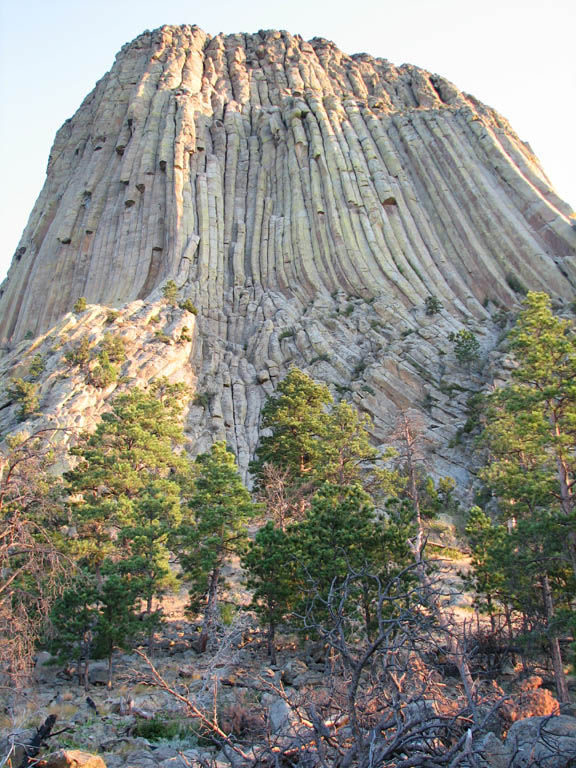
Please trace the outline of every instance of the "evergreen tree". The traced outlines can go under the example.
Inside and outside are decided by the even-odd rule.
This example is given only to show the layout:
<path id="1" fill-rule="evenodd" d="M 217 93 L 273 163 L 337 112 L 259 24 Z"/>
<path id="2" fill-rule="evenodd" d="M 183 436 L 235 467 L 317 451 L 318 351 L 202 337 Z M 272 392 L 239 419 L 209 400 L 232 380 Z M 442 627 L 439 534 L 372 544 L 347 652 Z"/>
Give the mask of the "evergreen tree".
<path id="1" fill-rule="evenodd" d="M 136 389 L 114 400 L 111 412 L 105 414 L 93 434 L 84 434 L 71 452 L 80 459 L 76 467 L 65 475 L 73 499 L 72 510 L 79 534 L 78 554 L 92 565 L 99 580 L 100 564 L 108 557 L 115 559 L 128 556 L 129 531 L 136 529 L 150 519 L 151 497 L 165 508 L 156 518 L 163 518 L 167 530 L 178 522 L 173 500 L 181 494 L 181 479 L 188 473 L 188 461 L 173 448 L 184 441 L 180 421 L 182 387 L 170 388 L 162 380 L 148 392 Z M 160 499 L 155 488 L 161 482 L 165 500 Z M 155 536 L 148 536 L 150 545 L 154 546 Z"/>
<path id="2" fill-rule="evenodd" d="M 218 603 L 224 584 L 222 569 L 232 556 L 242 554 L 247 544 L 247 524 L 260 511 L 253 502 L 238 473 L 235 458 L 223 442 L 216 442 L 209 452 L 198 456 L 195 463 L 196 477 L 194 491 L 189 502 L 191 519 L 182 525 L 177 536 L 178 555 L 185 576 L 190 583 L 190 607 L 192 611 L 203 610 L 204 618 L 201 645 L 203 650 L 215 643 L 218 614 Z"/>
<path id="3" fill-rule="evenodd" d="M 169 565 L 168 539 L 173 529 L 180 524 L 182 496 L 189 492 L 190 462 L 174 450 L 184 440 L 179 418 L 184 387 L 159 380 L 146 392 L 136 389 L 114 399 L 111 412 L 105 414 L 94 432 L 82 436 L 72 452 L 80 459 L 74 469 L 65 474 L 71 501 L 71 516 L 78 533 L 70 546 L 80 565 L 94 575 L 98 598 L 93 604 L 92 648 L 111 659 L 114 646 L 125 647 L 131 635 L 147 627 L 151 646 L 153 628 L 158 617 L 153 611 L 153 599 L 162 595 L 172 581 Z M 143 602 L 147 620 L 138 624 L 134 620 Z M 80 616 L 86 607 L 79 604 Z"/>
<path id="4" fill-rule="evenodd" d="M 288 532 L 295 561 L 297 578 L 301 584 L 299 601 L 294 610 L 305 624 L 324 621 L 330 597 L 346 583 L 351 575 L 361 577 L 343 598 L 363 626 L 366 633 L 370 638 L 374 614 L 373 603 L 378 591 L 378 583 L 386 583 L 406 565 L 409 551 L 406 545 L 406 530 L 401 530 L 393 516 L 379 519 L 369 496 L 359 485 L 343 486 L 324 484 L 314 497 L 308 515 L 304 521 L 291 527 Z"/>
<path id="5" fill-rule="evenodd" d="M 491 452 L 491 462 L 484 474 L 486 481 L 498 496 L 505 512 L 516 517 L 531 515 L 540 507 L 558 511 L 558 525 L 562 528 L 566 555 L 576 576 L 576 517 L 574 499 L 574 486 L 576 474 L 576 456 L 573 449 L 576 442 L 576 335 L 573 322 L 554 317 L 547 294 L 529 292 L 516 326 L 509 335 L 510 349 L 517 366 L 513 371 L 509 385 L 497 390 L 491 397 L 485 433 Z"/>
<path id="6" fill-rule="evenodd" d="M 540 613 L 545 619 L 560 701 L 568 701 L 568 696 L 558 638 L 557 604 L 568 606 L 575 590 L 576 562 L 576 521 L 573 493 L 576 463 L 573 447 L 576 440 L 576 336 L 572 322 L 554 317 L 547 294 L 529 292 L 516 326 L 509 335 L 509 347 L 516 364 L 509 383 L 489 397 L 484 437 L 490 451 L 490 461 L 482 476 L 498 498 L 502 516 L 513 533 L 511 540 L 515 559 L 541 594 Z M 519 597 L 518 580 L 512 593 Z M 571 577 L 567 578 L 566 567 L 572 569 Z"/>
<path id="7" fill-rule="evenodd" d="M 288 470 L 292 482 L 307 480 L 313 469 L 317 466 L 321 453 L 319 437 L 325 433 L 325 420 L 326 406 L 332 403 L 332 398 L 326 386 L 318 383 L 297 368 L 292 368 L 286 377 L 278 386 L 276 395 L 267 401 L 262 411 L 262 428 L 271 430 L 272 434 L 261 439 L 256 452 L 256 460 L 251 463 L 250 470 L 257 479 L 261 478 L 264 465 L 270 463 Z"/>
<path id="8" fill-rule="evenodd" d="M 369 432 L 371 424 L 368 415 L 362 415 L 349 403 L 342 401 L 321 417 L 321 430 L 319 436 L 318 459 L 313 469 L 314 477 L 318 486 L 325 482 L 343 486 L 359 483 L 366 479 L 367 469 L 379 459 L 378 453 L 371 443 Z"/>
<path id="9" fill-rule="evenodd" d="M 268 652 L 272 664 L 276 664 L 276 646 L 275 641 L 276 629 L 285 621 L 286 617 L 295 601 L 297 595 L 295 565 L 290 537 L 282 529 L 275 527 L 272 521 L 268 521 L 257 533 L 254 540 L 250 542 L 242 560 L 243 567 L 246 571 L 246 583 L 248 588 L 252 590 L 252 600 L 250 606 L 268 627 Z"/>

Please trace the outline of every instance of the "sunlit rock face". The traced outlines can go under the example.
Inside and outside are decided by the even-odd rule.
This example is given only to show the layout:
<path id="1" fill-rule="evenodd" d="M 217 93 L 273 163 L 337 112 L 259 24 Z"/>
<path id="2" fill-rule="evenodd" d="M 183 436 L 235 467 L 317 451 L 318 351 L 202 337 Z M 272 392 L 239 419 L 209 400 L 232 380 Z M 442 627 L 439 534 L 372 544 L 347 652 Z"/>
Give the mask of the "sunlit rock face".
<path id="1" fill-rule="evenodd" d="M 487 354 L 499 331 L 489 322 L 490 312 L 517 301 L 521 287 L 546 290 L 559 300 L 572 298 L 576 281 L 575 244 L 568 206 L 558 199 L 529 147 L 520 141 L 503 118 L 440 77 L 406 64 L 400 67 L 365 54 L 345 55 L 326 39 L 304 40 L 281 31 L 211 37 L 196 27 L 187 25 L 146 32 L 120 51 L 113 66 L 58 133 L 49 160 L 46 183 L 35 206 L 0 294 L 0 335 L 7 347 L 30 335 L 42 334 L 69 312 L 79 295 L 92 304 L 120 307 L 136 300 L 154 301 L 171 278 L 199 309 L 190 361 L 207 404 L 190 420 L 189 429 L 201 448 L 217 437 L 227 437 L 245 464 L 258 438 L 258 414 L 263 400 L 292 362 L 331 383 L 375 418 L 375 438 L 383 436 L 397 405 L 423 409 L 430 426 L 448 435 L 463 412 L 459 390 L 446 390 L 446 376 L 462 376 L 451 356 L 447 336 L 465 323 L 477 329 Z M 425 298 L 434 294 L 445 306 L 438 316 L 425 315 Z"/>

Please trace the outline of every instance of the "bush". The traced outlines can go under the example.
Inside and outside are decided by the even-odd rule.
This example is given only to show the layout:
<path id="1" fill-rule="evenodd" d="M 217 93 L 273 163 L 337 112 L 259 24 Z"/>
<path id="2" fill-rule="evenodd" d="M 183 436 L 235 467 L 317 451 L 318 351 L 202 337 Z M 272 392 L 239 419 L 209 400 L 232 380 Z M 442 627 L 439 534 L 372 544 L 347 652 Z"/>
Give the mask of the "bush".
<path id="1" fill-rule="evenodd" d="M 39 403 L 39 399 L 36 393 L 36 388 L 34 384 L 21 378 L 17 378 L 12 380 L 7 390 L 7 395 L 14 401 L 20 404 L 17 414 L 19 420 L 24 420 L 37 411 Z"/>
<path id="2" fill-rule="evenodd" d="M 435 315 L 439 313 L 443 310 L 444 306 L 442 302 L 434 295 L 431 295 L 425 298 L 426 315 L 431 316 Z"/>
<path id="3" fill-rule="evenodd" d="M 454 345 L 454 352 L 457 359 L 460 364 L 470 364 L 479 359 L 480 345 L 474 333 L 466 329 L 463 329 L 457 333 L 450 333 L 448 338 Z"/>
<path id="4" fill-rule="evenodd" d="M 197 393 L 193 399 L 193 405 L 205 408 L 206 409 L 209 405 L 211 397 L 206 393 Z"/>
<path id="5" fill-rule="evenodd" d="M 105 323 L 108 325 L 113 324 L 120 315 L 120 312 L 115 310 L 111 310 L 106 313 Z"/>
<path id="6" fill-rule="evenodd" d="M 293 328 L 289 328 L 280 333 L 278 337 L 279 341 L 281 341 L 284 339 L 293 337 L 295 335 L 295 331 Z"/>
<path id="7" fill-rule="evenodd" d="M 86 297 L 79 297 L 75 303 L 73 307 L 74 313 L 79 314 L 85 311 L 87 307 L 87 301 Z"/>
<path id="8" fill-rule="evenodd" d="M 153 742 L 164 740 L 171 740 L 181 738 L 190 734 L 185 725 L 175 720 L 165 720 L 156 715 L 152 719 L 148 720 L 141 719 L 137 721 L 133 729 L 133 736 L 145 738 Z"/>
<path id="9" fill-rule="evenodd" d="M 178 342 L 179 343 L 191 342 L 192 341 L 192 337 L 190 334 L 189 328 L 187 326 L 183 326 Z"/>
<path id="10" fill-rule="evenodd" d="M 29 371 L 29 375 L 32 379 L 36 379 L 44 372 L 45 368 L 45 363 L 43 358 L 38 352 L 33 358 L 30 364 Z"/>
<path id="11" fill-rule="evenodd" d="M 65 353 L 64 358 L 69 365 L 83 366 L 89 362 L 91 355 L 92 345 L 87 335 L 83 335 L 79 341 L 72 349 Z"/>
<path id="12" fill-rule="evenodd" d="M 198 315 L 198 310 L 189 297 L 179 303 L 179 308 L 188 312 L 194 315 Z"/>
<path id="13" fill-rule="evenodd" d="M 170 280 L 162 287 L 162 293 L 166 303 L 172 306 L 176 306 L 178 302 L 178 296 L 179 290 L 177 285 L 174 280 Z"/>
<path id="14" fill-rule="evenodd" d="M 506 276 L 506 281 L 508 285 L 515 293 L 525 296 L 528 291 L 526 287 L 515 274 L 509 272 Z"/>
<path id="15" fill-rule="evenodd" d="M 98 362 L 91 372 L 88 379 L 88 383 L 95 387 L 104 389 L 118 379 L 118 368 L 111 363 L 107 352 L 101 351 L 98 356 Z"/>
<path id="16" fill-rule="evenodd" d="M 109 333 L 104 336 L 100 346 L 101 352 L 106 352 L 110 362 L 119 363 L 123 362 L 126 358 L 125 346 L 123 338 L 120 336 Z"/>
<path id="17" fill-rule="evenodd" d="M 161 331 L 156 331 L 154 335 L 155 339 L 162 342 L 163 343 L 167 344 L 171 344 L 172 340 L 170 336 Z"/>

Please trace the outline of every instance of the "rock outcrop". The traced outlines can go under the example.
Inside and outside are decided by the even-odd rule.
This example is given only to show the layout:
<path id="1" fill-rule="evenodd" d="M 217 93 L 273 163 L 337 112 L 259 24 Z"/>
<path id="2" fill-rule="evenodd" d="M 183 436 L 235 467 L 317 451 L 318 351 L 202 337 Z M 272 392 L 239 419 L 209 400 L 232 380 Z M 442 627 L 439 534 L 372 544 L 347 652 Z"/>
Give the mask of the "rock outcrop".
<path id="1" fill-rule="evenodd" d="M 363 54 L 347 56 L 325 39 L 304 40 L 282 31 L 210 37 L 196 27 L 187 25 L 146 32 L 121 50 L 112 68 L 58 133 L 49 160 L 47 178 L 0 292 L 0 336 L 8 353 L 2 367 L 9 373 L 21 361 L 25 336 L 52 335 L 81 295 L 92 305 L 119 307 L 123 318 L 131 317 L 133 301 L 146 308 L 159 299 L 161 286 L 172 279 L 199 310 L 192 344 L 177 354 L 205 405 L 191 410 L 187 429 L 201 449 L 215 437 L 228 439 L 244 468 L 257 441 L 260 405 L 292 362 L 347 393 L 374 418 L 376 441 L 385 437 L 393 405 L 421 407 L 439 442 L 446 443 L 463 415 L 467 388 L 450 354 L 448 334 L 467 325 L 478 333 L 488 354 L 501 330 L 490 319 L 491 314 L 516 302 L 523 287 L 546 290 L 559 300 L 571 299 L 576 283 L 575 236 L 568 207 L 558 199 L 528 145 L 520 141 L 503 118 L 444 79 L 413 66 L 400 66 Z M 425 314 L 425 298 L 434 295 L 445 307 L 436 317 Z M 157 351 L 159 370 L 168 346 Z"/>

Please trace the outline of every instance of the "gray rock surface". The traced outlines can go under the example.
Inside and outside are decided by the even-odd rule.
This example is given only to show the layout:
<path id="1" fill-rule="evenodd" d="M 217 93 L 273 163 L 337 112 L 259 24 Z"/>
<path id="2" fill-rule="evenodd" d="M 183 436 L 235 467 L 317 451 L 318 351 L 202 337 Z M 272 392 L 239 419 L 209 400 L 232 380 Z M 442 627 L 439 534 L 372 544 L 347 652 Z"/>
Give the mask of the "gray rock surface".
<path id="1" fill-rule="evenodd" d="M 0 336 L 5 346 L 0 375 L 4 381 L 23 374 L 33 355 L 41 353 L 48 365 L 40 380 L 41 414 L 29 423 L 90 429 L 122 386 L 143 386 L 160 374 L 187 383 L 192 393 L 185 426 L 195 453 L 206 450 L 215 439 L 227 439 L 244 472 L 258 442 L 260 408 L 292 363 L 300 366 L 374 418 L 374 442 L 385 442 L 399 406 L 423 411 L 436 472 L 466 479 L 457 448 L 446 447 L 466 418 L 466 401 L 481 379 L 457 366 L 447 335 L 466 327 L 477 333 L 487 360 L 501 331 L 490 315 L 519 301 L 518 284 L 548 291 L 559 300 L 572 300 L 576 278 L 576 231 L 570 226 L 569 209 L 554 193 L 536 158 L 501 116 L 437 75 L 363 54 L 348 56 L 324 38 L 305 41 L 282 30 L 211 37 L 194 26 L 182 25 L 145 32 L 121 50 L 113 66 L 58 133 L 50 156 L 46 183 L 33 210 L 0 295 Z M 98 391 L 74 371 L 62 371 L 62 354 L 86 332 L 97 343 L 106 331 L 106 307 L 117 307 L 120 313 L 113 325 L 130 350 L 120 381 Z M 196 306 L 197 316 L 161 309 L 160 339 L 150 321 L 159 312 L 161 289 L 170 278 Z M 14 407 L 0 409 L 0 428 L 4 434 L 17 427 Z M 425 298 L 437 295 L 445 309 L 433 318 L 425 314 Z M 79 296 L 87 296 L 89 308 L 79 316 L 68 314 Z"/>

